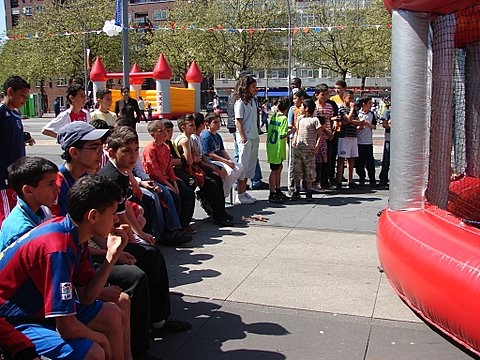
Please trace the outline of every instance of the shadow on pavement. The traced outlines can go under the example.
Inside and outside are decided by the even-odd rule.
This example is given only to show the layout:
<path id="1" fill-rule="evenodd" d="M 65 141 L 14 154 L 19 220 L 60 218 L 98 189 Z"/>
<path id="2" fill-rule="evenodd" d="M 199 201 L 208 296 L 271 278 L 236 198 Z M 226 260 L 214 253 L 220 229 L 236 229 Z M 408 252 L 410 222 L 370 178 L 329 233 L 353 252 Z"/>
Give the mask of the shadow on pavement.
<path id="1" fill-rule="evenodd" d="M 285 355 L 274 351 L 263 349 L 241 349 L 242 342 L 234 341 L 244 339 L 248 336 L 254 334 L 262 336 L 284 336 L 290 334 L 288 330 L 276 323 L 266 322 L 245 323 L 240 315 L 223 310 L 220 302 L 210 301 L 200 301 L 188 302 L 180 296 L 172 296 L 173 313 L 181 315 L 182 319 L 190 321 L 193 325 L 191 330 L 185 333 L 170 335 L 156 339 L 152 344 L 151 353 L 165 360 L 203 360 L 207 359 L 218 360 L 282 360 L 286 359 Z M 228 350 L 228 346 L 237 348 Z"/>

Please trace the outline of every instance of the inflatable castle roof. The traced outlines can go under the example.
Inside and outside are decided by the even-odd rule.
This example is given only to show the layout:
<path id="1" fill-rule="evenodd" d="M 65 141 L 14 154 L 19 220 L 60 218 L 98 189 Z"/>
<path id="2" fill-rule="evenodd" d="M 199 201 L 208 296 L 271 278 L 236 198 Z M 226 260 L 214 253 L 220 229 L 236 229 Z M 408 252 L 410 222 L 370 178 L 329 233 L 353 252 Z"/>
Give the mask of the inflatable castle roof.
<path id="1" fill-rule="evenodd" d="M 438 14 L 447 14 L 459 11 L 476 5 L 480 5 L 480 0 L 459 0 L 455 1 L 449 0 L 384 0 L 385 5 L 388 9 L 393 10 L 407 10 L 421 12 L 430 12 Z"/>

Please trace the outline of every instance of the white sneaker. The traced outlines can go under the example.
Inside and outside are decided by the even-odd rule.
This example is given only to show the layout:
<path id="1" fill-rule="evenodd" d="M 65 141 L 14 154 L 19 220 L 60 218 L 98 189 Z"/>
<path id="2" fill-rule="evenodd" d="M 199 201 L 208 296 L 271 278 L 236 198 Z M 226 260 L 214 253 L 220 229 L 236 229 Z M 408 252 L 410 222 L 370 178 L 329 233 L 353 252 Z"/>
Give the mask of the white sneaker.
<path id="1" fill-rule="evenodd" d="M 235 204 L 252 204 L 256 201 L 248 197 L 246 193 L 242 193 L 237 195 L 237 200 L 236 198 Z"/>
<path id="2" fill-rule="evenodd" d="M 257 201 L 257 199 L 251 196 L 249 193 L 245 192 L 244 195 L 255 202 Z"/>

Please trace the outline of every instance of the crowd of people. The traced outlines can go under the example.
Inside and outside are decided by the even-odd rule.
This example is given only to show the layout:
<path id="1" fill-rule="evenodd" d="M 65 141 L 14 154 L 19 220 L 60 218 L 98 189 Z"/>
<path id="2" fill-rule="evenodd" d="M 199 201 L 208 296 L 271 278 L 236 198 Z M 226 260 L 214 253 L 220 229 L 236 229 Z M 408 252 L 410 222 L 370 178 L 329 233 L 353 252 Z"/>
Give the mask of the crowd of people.
<path id="1" fill-rule="evenodd" d="M 84 109 L 85 89 L 79 84 L 69 85 L 67 92 L 68 108 L 43 127 L 42 134 L 55 138 L 61 150 L 64 163 L 59 166 L 42 157 L 25 155 L 25 146 L 36 142 L 24 129 L 18 109 L 26 102 L 30 85 L 17 75 L 7 79 L 4 85 L 5 98 L 0 108 L 1 164 L 0 211 L 0 347 L 13 359 L 59 358 L 84 359 L 142 359 L 151 357 L 148 352 L 151 337 L 190 330 L 191 324 L 171 317 L 168 270 L 159 245 L 177 246 L 191 241 L 196 231 L 191 225 L 196 199 L 218 227 L 234 226 L 233 217 L 225 210 L 225 199 L 230 196 L 233 186 L 237 191 L 236 204 L 251 204 L 257 201 L 250 193 L 247 181 L 251 179 L 250 189 L 270 188 L 269 202 L 276 203 L 299 199 L 301 187 L 305 187 L 307 200 L 312 200 L 312 192 L 332 186 L 342 188 L 343 166 L 347 162 L 349 187 L 353 186 L 353 168 L 355 162 L 361 185 L 368 178 L 371 186 L 376 186 L 371 129 L 376 127 L 371 98 L 362 98 L 356 103 L 344 83 L 336 82 L 337 104 L 328 98 L 329 90 L 325 83 L 317 86 L 313 99 L 308 99 L 297 78 L 292 84 L 293 101 L 287 97 L 279 99 L 268 122 L 266 152 L 271 171 L 268 185 L 262 181 L 258 157 L 260 138 L 256 79 L 247 75 L 239 78 L 232 101 L 228 127 L 235 140 L 235 152 L 232 158 L 226 150 L 220 133 L 221 117 L 216 112 L 188 114 L 177 120 L 178 135 L 173 139 L 174 123 L 168 120 L 153 120 L 148 123 L 147 130 L 152 139 L 140 154 L 136 123 L 145 119 L 145 105 L 130 97 L 128 88 L 124 88 L 113 113 L 111 90 L 101 88 L 97 93 L 98 108 L 91 113 Z M 281 191 L 281 172 L 288 157 L 289 197 Z M 382 169 L 379 182 L 388 184 L 388 168 Z M 389 108 L 382 117 L 389 132 Z M 384 163 L 388 166 L 388 139 L 385 146 Z"/>

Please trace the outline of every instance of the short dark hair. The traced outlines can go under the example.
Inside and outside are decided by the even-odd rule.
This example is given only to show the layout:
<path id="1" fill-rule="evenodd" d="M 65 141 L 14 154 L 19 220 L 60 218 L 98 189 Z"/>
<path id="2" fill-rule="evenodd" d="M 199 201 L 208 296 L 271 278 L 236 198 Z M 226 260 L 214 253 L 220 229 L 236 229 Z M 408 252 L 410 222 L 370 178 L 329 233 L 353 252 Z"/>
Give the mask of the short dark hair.
<path id="1" fill-rule="evenodd" d="M 304 99 L 308 97 L 308 96 L 305 90 L 301 89 L 299 89 L 295 94 L 296 97 L 300 99 L 300 98 L 304 98 Z"/>
<path id="2" fill-rule="evenodd" d="M 345 90 L 344 95 L 343 93 L 343 98 L 345 98 L 345 96 L 349 95 L 353 97 L 354 93 L 352 90 Z"/>
<path id="3" fill-rule="evenodd" d="M 319 92 L 324 92 L 329 90 L 329 88 L 327 84 L 323 83 L 320 84 L 315 87 L 314 93 L 317 94 L 321 93 Z"/>
<path id="4" fill-rule="evenodd" d="M 113 180 L 107 177 L 96 174 L 93 175 L 86 175 L 78 179 L 69 190 L 67 196 L 67 212 L 74 221 L 79 223 L 83 222 L 85 214 L 90 210 L 95 209 L 101 212 L 114 204 L 114 202 L 122 202 L 122 189 Z"/>
<path id="5" fill-rule="evenodd" d="M 131 119 L 127 117 L 123 116 L 120 117 L 119 116 L 115 122 L 115 127 L 127 126 L 131 128 L 131 129 L 135 131 L 135 129 L 131 126 L 134 121 Z"/>
<path id="6" fill-rule="evenodd" d="M 23 89 L 30 89 L 30 84 L 25 80 L 22 77 L 14 75 L 16 76 L 10 76 L 5 82 L 3 88 L 4 93 L 6 94 L 8 88 L 12 88 L 13 91 L 17 91 Z"/>
<path id="7" fill-rule="evenodd" d="M 365 103 L 366 104 L 370 101 L 372 101 L 372 97 L 367 95 L 368 96 L 362 96 L 359 100 L 360 105 L 362 105 L 362 107 Z"/>
<path id="8" fill-rule="evenodd" d="M 124 90 L 128 90 L 130 93 L 130 91 L 129 87 L 125 86 L 124 85 L 121 89 L 121 93 L 123 93 Z"/>
<path id="9" fill-rule="evenodd" d="M 87 142 L 83 140 L 79 140 L 74 143 L 66 149 L 64 151 L 61 155 L 61 157 L 66 163 L 70 163 L 72 160 L 72 158 L 69 152 L 69 149 L 72 148 L 81 149 L 86 143 Z"/>
<path id="10" fill-rule="evenodd" d="M 163 119 L 161 120 L 164 125 L 166 129 L 173 129 L 174 127 L 174 125 L 172 121 L 165 119 Z"/>
<path id="11" fill-rule="evenodd" d="M 80 91 L 85 91 L 85 87 L 83 85 L 76 83 L 72 84 L 67 87 L 67 102 L 71 103 L 70 102 L 70 96 L 75 97 L 78 93 Z"/>
<path id="12" fill-rule="evenodd" d="M 122 147 L 134 143 L 138 144 L 139 142 L 138 136 L 132 128 L 128 126 L 119 126 L 114 129 L 107 140 L 107 147 L 116 151 L 117 150 Z"/>
<path id="13" fill-rule="evenodd" d="M 304 108 L 309 112 L 307 113 L 313 114 L 315 111 L 316 107 L 315 102 L 311 99 L 305 99 L 303 102 L 303 103 Z"/>
<path id="14" fill-rule="evenodd" d="M 196 129 L 197 129 L 202 125 L 205 123 L 205 117 L 202 113 L 198 112 L 193 113 L 194 119 Z"/>
<path id="15" fill-rule="evenodd" d="M 107 122 L 101 119 L 95 119 L 90 122 L 91 125 L 97 129 L 106 129 L 110 129 L 110 127 L 107 123 Z M 102 144 L 106 142 L 112 131 L 108 130 L 100 139 L 102 143 Z"/>
<path id="16" fill-rule="evenodd" d="M 295 84 L 299 86 L 299 88 L 301 87 L 302 83 L 301 79 L 297 77 L 294 77 L 293 79 L 292 77 L 291 84 Z"/>
<path id="17" fill-rule="evenodd" d="M 105 88 L 100 88 L 96 93 L 96 98 L 103 99 L 104 96 L 108 94 L 110 94 L 113 92 L 109 89 Z"/>
<path id="18" fill-rule="evenodd" d="M 290 106 L 290 99 L 287 97 L 283 97 L 278 100 L 278 104 L 277 106 L 279 111 L 283 112 L 289 108 Z"/>
<path id="19" fill-rule="evenodd" d="M 216 114 L 212 112 L 210 112 L 210 114 L 209 112 L 205 118 L 205 123 L 210 124 L 211 124 L 211 123 L 214 119 L 219 118 L 219 115 Z"/>
<path id="20" fill-rule="evenodd" d="M 347 87 L 347 83 L 343 80 L 337 80 L 335 83 L 335 85 L 339 86 L 343 88 L 346 88 Z"/>
<path id="21" fill-rule="evenodd" d="M 42 157 L 34 156 L 24 156 L 17 160 L 8 167 L 8 184 L 16 193 L 21 199 L 23 196 L 22 187 L 25 185 L 36 187 L 43 178 L 46 173 L 52 173 L 56 174 L 58 171 L 58 166 L 51 161 Z"/>

